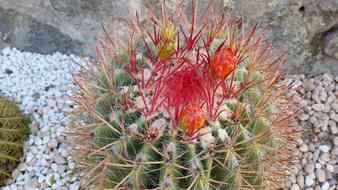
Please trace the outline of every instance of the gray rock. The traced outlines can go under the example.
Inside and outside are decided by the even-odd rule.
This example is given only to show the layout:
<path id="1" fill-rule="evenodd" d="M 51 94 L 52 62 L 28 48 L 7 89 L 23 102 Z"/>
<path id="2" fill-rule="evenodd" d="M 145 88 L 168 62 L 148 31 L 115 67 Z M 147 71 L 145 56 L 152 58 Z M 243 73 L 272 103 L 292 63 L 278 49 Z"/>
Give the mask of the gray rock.
<path id="1" fill-rule="evenodd" d="M 0 7 L 0 44 L 1 46 L 1 41 L 4 42 L 8 42 L 10 39 L 11 38 L 10 33 L 12 32 L 13 28 L 12 23 L 14 15 L 13 11 L 8 10 L 4 10 L 4 9 Z"/>
<path id="2" fill-rule="evenodd" d="M 331 29 L 325 36 L 324 42 L 325 44 L 324 53 L 328 55 L 337 59 L 338 59 L 338 26 L 336 26 L 332 28 Z"/>
<path id="3" fill-rule="evenodd" d="M 102 30 L 101 23 L 111 24 L 113 20 L 113 13 L 121 19 L 125 19 L 127 10 L 134 14 L 136 9 L 141 7 L 139 1 L 126 0 L 128 1 L 119 0 L 115 1 L 105 0 L 94 1 L 90 0 L 85 1 L 81 0 L 76 0 L 72 1 L 66 0 L 52 0 L 48 1 L 42 0 L 2 0 L 0 3 L 1 12 L 0 17 L 1 28 L 0 35 L 0 45 L 13 45 L 22 50 L 36 52 L 45 54 L 54 52 L 83 54 L 83 44 L 93 45 L 95 42 L 95 35 L 102 34 Z M 5 44 L 1 44 L 3 43 L 5 38 Z"/>

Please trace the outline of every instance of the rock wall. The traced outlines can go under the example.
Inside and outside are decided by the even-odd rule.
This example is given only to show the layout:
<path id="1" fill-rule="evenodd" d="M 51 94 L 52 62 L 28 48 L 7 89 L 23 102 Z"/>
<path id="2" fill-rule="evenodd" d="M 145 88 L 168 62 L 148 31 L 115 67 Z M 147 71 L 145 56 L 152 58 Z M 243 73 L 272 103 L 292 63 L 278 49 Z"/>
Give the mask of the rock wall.
<path id="1" fill-rule="evenodd" d="M 0 48 L 6 46 L 14 46 L 22 50 L 41 53 L 50 53 L 56 51 L 64 53 L 86 54 L 89 49 L 85 47 L 95 43 L 94 36 L 101 33 L 101 23 L 112 23 L 113 16 L 124 19 L 126 10 L 133 12 L 141 7 L 142 2 L 149 2 L 149 0 L 35 0 L 0 0 Z M 267 28 L 267 37 L 272 40 L 274 44 L 289 54 L 286 66 L 290 73 L 303 73 L 316 74 L 327 72 L 338 74 L 338 0 L 257 0 L 253 1 L 247 0 L 219 0 L 226 10 L 231 10 L 234 17 L 243 16 L 247 17 L 251 23 L 259 21 L 262 27 Z"/>

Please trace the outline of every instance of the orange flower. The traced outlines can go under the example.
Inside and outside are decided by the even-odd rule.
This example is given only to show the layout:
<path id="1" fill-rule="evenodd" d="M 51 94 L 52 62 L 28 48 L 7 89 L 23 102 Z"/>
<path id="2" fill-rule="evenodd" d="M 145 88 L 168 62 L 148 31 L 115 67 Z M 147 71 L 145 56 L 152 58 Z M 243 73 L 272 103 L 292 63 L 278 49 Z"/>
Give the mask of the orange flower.
<path id="1" fill-rule="evenodd" d="M 197 130 L 203 127 L 204 124 L 206 119 L 203 110 L 199 107 L 193 106 L 189 106 L 182 112 L 181 119 L 181 123 L 183 128 L 190 134 L 194 133 Z"/>
<path id="2" fill-rule="evenodd" d="M 238 62 L 235 54 L 232 50 L 231 48 L 225 48 L 220 51 L 216 52 L 213 58 L 210 63 L 211 72 L 216 79 L 221 79 L 229 75 L 235 68 Z"/>

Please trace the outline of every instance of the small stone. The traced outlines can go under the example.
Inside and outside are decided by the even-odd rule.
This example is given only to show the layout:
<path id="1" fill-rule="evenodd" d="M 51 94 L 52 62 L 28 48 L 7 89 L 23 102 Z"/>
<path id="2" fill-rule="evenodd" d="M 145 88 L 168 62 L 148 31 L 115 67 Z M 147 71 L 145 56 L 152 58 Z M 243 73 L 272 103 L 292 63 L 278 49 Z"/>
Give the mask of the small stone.
<path id="1" fill-rule="evenodd" d="M 335 172 L 334 171 L 334 167 L 330 164 L 329 163 L 326 167 L 327 171 L 329 171 L 331 173 Z"/>
<path id="2" fill-rule="evenodd" d="M 308 114 L 303 114 L 305 113 L 301 114 L 300 113 L 299 120 L 304 121 L 308 120 L 310 117 Z"/>
<path id="3" fill-rule="evenodd" d="M 34 144 L 38 145 L 42 145 L 43 143 L 42 139 L 38 137 L 36 137 L 34 141 Z"/>
<path id="4" fill-rule="evenodd" d="M 59 88 L 60 91 L 63 92 L 67 91 L 68 89 L 67 85 L 61 85 Z"/>
<path id="5" fill-rule="evenodd" d="M 331 113 L 330 115 L 330 119 L 336 122 L 338 122 L 338 114 L 334 113 Z"/>
<path id="6" fill-rule="evenodd" d="M 21 171 L 25 171 L 27 169 L 28 165 L 26 163 L 22 163 L 21 165 L 20 163 L 19 170 Z"/>
<path id="7" fill-rule="evenodd" d="M 296 179 L 297 183 L 301 189 L 302 188 L 303 188 L 305 184 L 304 177 L 303 175 L 298 175 Z"/>
<path id="8" fill-rule="evenodd" d="M 290 189 L 291 190 L 300 190 L 300 188 L 298 184 L 293 184 Z"/>
<path id="9" fill-rule="evenodd" d="M 321 182 L 325 182 L 326 178 L 326 174 L 325 174 L 324 170 L 320 169 L 316 169 L 315 173 L 317 181 Z"/>
<path id="10" fill-rule="evenodd" d="M 299 149 L 300 151 L 306 153 L 304 152 L 308 152 L 308 148 L 307 144 L 302 144 Z"/>
<path id="11" fill-rule="evenodd" d="M 316 170 L 317 169 L 318 169 L 322 168 L 321 164 L 317 163 L 315 165 Z"/>
<path id="12" fill-rule="evenodd" d="M 61 165 L 59 164 L 63 164 L 67 161 L 60 155 L 58 155 L 54 157 L 54 160 L 56 164 Z"/>
<path id="13" fill-rule="evenodd" d="M 48 107 L 52 108 L 56 106 L 56 101 L 52 99 L 47 99 L 47 101 L 46 102 Z"/>
<path id="14" fill-rule="evenodd" d="M 38 128 L 37 124 L 33 123 L 32 123 L 30 124 L 29 125 L 29 126 L 31 134 L 36 135 L 38 130 Z"/>
<path id="15" fill-rule="evenodd" d="M 315 167 L 316 166 L 312 163 L 309 163 L 304 166 L 304 171 L 309 174 L 314 173 Z"/>
<path id="16" fill-rule="evenodd" d="M 75 183 L 70 184 L 69 189 L 72 190 L 77 190 L 79 188 L 79 184 L 77 182 L 73 182 Z"/>
<path id="17" fill-rule="evenodd" d="M 335 135 L 336 134 L 338 133 L 338 129 L 337 126 L 330 126 L 330 130 L 331 134 Z"/>
<path id="18" fill-rule="evenodd" d="M 327 153 L 329 152 L 330 148 L 326 145 L 320 145 L 319 148 L 322 152 Z"/>
<path id="19" fill-rule="evenodd" d="M 324 104 L 313 104 L 312 107 L 313 110 L 320 112 L 324 111 L 325 107 Z"/>
<path id="20" fill-rule="evenodd" d="M 66 169 L 66 166 L 64 165 L 58 165 L 57 170 L 58 168 L 57 172 L 60 173 L 64 173 Z"/>
<path id="21" fill-rule="evenodd" d="M 48 147 L 52 149 L 53 149 L 57 148 L 58 144 L 58 143 L 57 139 L 54 138 L 52 139 L 48 142 Z"/>
<path id="22" fill-rule="evenodd" d="M 14 179 L 15 179 L 22 173 L 18 170 L 20 169 L 14 169 L 12 173 L 13 180 Z"/>
<path id="23" fill-rule="evenodd" d="M 54 163 L 51 164 L 51 169 L 55 172 L 59 171 L 58 170 L 58 165 Z"/>
<path id="24" fill-rule="evenodd" d="M 316 87 L 312 82 L 308 80 L 304 80 L 302 84 L 303 87 L 305 91 L 311 91 L 315 89 Z"/>
<path id="25" fill-rule="evenodd" d="M 310 176 L 306 176 L 305 183 L 306 187 L 311 187 L 314 183 L 315 182 Z"/>
<path id="26" fill-rule="evenodd" d="M 33 179 L 30 179 L 25 183 L 24 188 L 26 190 L 35 190 L 38 186 L 38 181 L 36 179 L 32 178 Z"/>
<path id="27" fill-rule="evenodd" d="M 334 145 L 338 146 L 338 137 L 334 137 L 333 142 Z"/>
<path id="28" fill-rule="evenodd" d="M 322 190 L 328 190 L 330 186 L 329 182 L 326 181 L 322 184 L 321 189 Z"/>

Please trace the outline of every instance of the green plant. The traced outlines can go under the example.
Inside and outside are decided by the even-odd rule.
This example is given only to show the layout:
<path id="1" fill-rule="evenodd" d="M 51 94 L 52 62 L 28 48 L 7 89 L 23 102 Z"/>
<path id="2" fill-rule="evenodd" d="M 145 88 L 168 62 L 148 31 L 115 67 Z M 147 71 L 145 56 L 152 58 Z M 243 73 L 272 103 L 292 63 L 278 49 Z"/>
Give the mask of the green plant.
<path id="1" fill-rule="evenodd" d="M 13 102 L 7 100 L 4 96 L 0 96 L 0 185 L 3 185 L 6 179 L 10 177 L 12 172 L 17 166 L 20 162 L 20 158 L 22 157 L 23 151 L 23 143 L 29 132 L 28 124 L 30 123 L 29 118 L 23 116 L 20 111 Z"/>
<path id="2" fill-rule="evenodd" d="M 140 13 L 136 13 L 136 18 L 127 21 L 125 31 L 121 25 L 120 30 L 127 32 L 123 35 L 109 35 L 106 29 L 103 38 L 96 49 L 98 53 L 98 60 L 90 60 L 74 78 L 80 88 L 74 99 L 79 106 L 74 115 L 74 142 L 78 148 L 74 153 L 82 169 L 86 171 L 82 181 L 84 186 L 107 189 L 267 189 L 280 187 L 283 176 L 288 170 L 287 165 L 292 159 L 292 151 L 295 145 L 294 140 L 297 130 L 292 124 L 294 115 L 292 103 L 284 94 L 287 88 L 284 84 L 275 84 L 282 73 L 280 68 L 285 57 L 272 54 L 272 46 L 265 41 L 262 33 L 257 31 L 257 25 L 247 29 L 243 20 L 230 22 L 224 14 L 216 12 L 214 7 L 198 12 L 194 1 L 192 1 L 191 16 L 184 14 L 183 4 L 176 5 L 171 15 L 163 3 L 160 19 L 151 14 L 145 22 L 140 21 Z"/>

